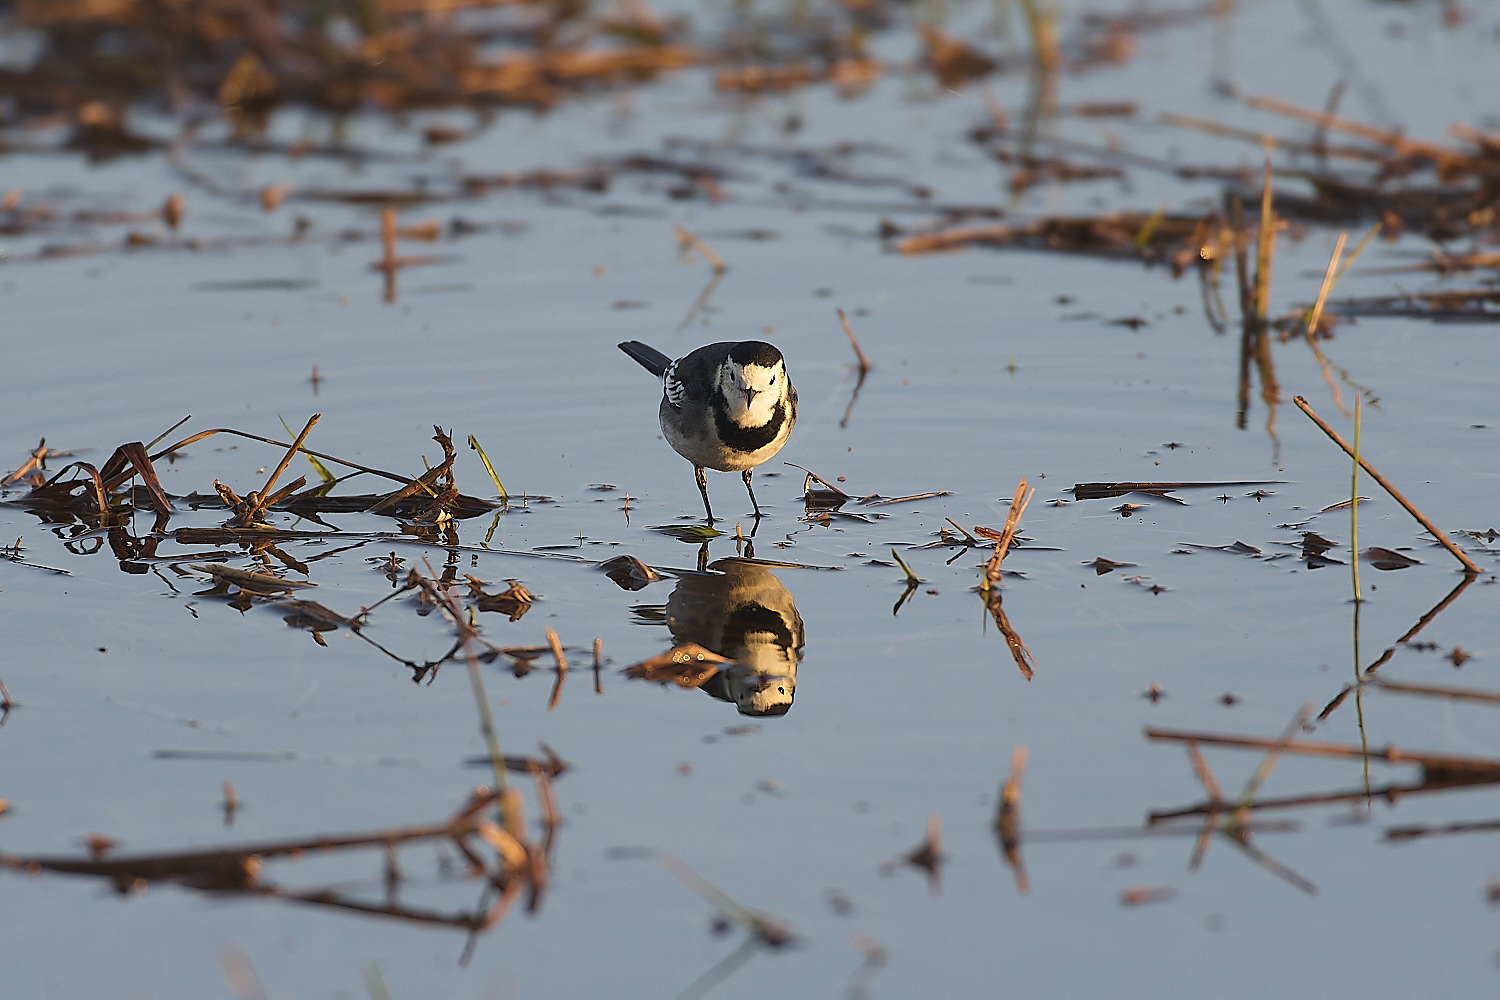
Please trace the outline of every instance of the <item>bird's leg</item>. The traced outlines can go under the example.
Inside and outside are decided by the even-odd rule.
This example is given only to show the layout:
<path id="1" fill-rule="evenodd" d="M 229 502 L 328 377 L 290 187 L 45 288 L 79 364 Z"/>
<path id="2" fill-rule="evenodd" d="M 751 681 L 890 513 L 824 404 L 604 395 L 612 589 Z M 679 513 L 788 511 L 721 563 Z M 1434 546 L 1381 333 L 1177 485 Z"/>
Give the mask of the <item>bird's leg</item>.
<path id="1" fill-rule="evenodd" d="M 706 483 L 704 467 L 695 465 L 694 467 L 697 484 L 703 499 L 708 522 L 712 524 L 715 520 L 712 514 Z"/>
<path id="2" fill-rule="evenodd" d="M 764 516 L 760 510 L 753 491 L 751 470 L 744 470 L 742 476 L 751 500 L 754 511 L 754 515 L 757 521 Z"/>

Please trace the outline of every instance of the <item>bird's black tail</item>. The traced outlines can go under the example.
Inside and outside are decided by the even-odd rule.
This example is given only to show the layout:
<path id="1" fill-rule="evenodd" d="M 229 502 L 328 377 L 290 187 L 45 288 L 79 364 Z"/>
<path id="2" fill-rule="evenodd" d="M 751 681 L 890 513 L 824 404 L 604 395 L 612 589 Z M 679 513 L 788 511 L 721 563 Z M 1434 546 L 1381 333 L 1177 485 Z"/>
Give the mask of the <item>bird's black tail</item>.
<path id="1" fill-rule="evenodd" d="M 619 348 L 653 374 L 660 378 L 672 363 L 672 359 L 659 351 L 639 341 L 629 341 L 618 344 Z"/>

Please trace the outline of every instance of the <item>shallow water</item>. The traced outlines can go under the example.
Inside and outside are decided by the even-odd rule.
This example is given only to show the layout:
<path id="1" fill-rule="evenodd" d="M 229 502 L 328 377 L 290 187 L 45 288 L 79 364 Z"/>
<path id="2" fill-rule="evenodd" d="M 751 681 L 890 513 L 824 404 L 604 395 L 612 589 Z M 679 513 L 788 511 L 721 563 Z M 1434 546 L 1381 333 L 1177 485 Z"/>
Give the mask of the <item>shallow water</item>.
<path id="1" fill-rule="evenodd" d="M 347 537 L 283 542 L 318 588 L 304 595 L 348 616 L 392 592 L 376 559 L 522 583 L 540 599 L 519 621 L 479 615 L 492 644 L 536 645 L 554 628 L 574 665 L 550 711 L 554 672 L 484 668 L 502 747 L 527 754 L 542 740 L 567 759 L 551 884 L 538 914 L 511 913 L 461 966 L 463 934 L 283 903 L 211 896 L 165 884 L 126 898 L 86 878 L 10 875 L 1 927 L 25 996 L 221 994 L 225 948 L 244 955 L 269 996 L 357 996 L 374 961 L 397 996 L 674 996 L 736 947 L 744 933 L 711 934 L 712 907 L 643 853 L 670 851 L 740 903 L 786 922 L 799 946 L 758 956 L 717 986 L 714 996 L 829 995 L 852 989 L 858 930 L 887 950 L 869 994 L 1152 995 L 1209 982 L 1220 996 L 1485 995 L 1494 989 L 1493 854 L 1481 833 L 1388 843 L 1389 827 L 1490 821 L 1500 800 L 1492 789 L 1272 813 L 1296 826 L 1253 842 L 1317 889 L 1308 895 L 1219 837 L 1190 873 L 1194 835 L 1141 836 L 1146 813 L 1198 803 L 1204 793 L 1180 747 L 1143 738 L 1147 726 L 1275 737 L 1304 703 L 1318 710 L 1455 588 L 1457 563 L 1365 476 L 1358 539 L 1420 559 L 1397 573 L 1360 567 L 1367 601 L 1351 603 L 1348 511 L 1351 463 L 1287 401 L 1269 415 L 1256 386 L 1244 429 L 1237 426 L 1238 337 L 1210 331 L 1195 278 L 1062 254 L 984 251 L 903 258 L 874 238 L 880 219 L 915 225 L 924 202 L 896 188 L 809 177 L 787 153 L 857 140 L 879 147 L 838 160 L 859 174 L 931 185 L 935 202 L 999 204 L 1024 214 L 1217 205 L 1219 185 L 1133 169 L 1125 181 L 1039 187 L 1011 204 L 1001 174 L 963 135 L 984 118 L 976 94 L 945 95 L 920 74 L 890 75 L 854 101 L 817 87 L 746 103 L 715 96 L 708 74 L 692 71 L 534 116 L 509 112 L 467 141 L 427 156 L 411 131 L 373 117 L 352 123 L 352 142 L 403 156 L 369 163 L 187 150 L 184 162 L 243 198 L 189 185 L 185 236 L 276 240 L 196 252 L 164 246 L 31 260 L 43 242 L 118 242 L 129 225 L 11 240 L 0 268 L 0 338 L 10 375 L 0 414 L 10 466 L 41 438 L 99 464 L 118 443 L 223 426 L 281 439 L 318 411 L 310 448 L 410 475 L 439 460 L 432 424 L 454 431 L 460 489 L 487 497 L 491 484 L 464 437 L 477 436 L 511 494 L 550 497 L 460 523 L 457 547 L 392 538 L 387 517 L 326 515 Z M 317 645 L 272 602 L 240 612 L 202 591 L 209 548 L 164 541 L 150 573 L 126 572 L 98 531 L 71 539 L 12 503 L 0 507 L 0 540 L 20 539 L 24 561 L 0 560 L 9 690 L 0 846 L 13 856 L 79 854 L 90 831 L 145 853 L 437 821 L 488 778 L 473 696 L 461 661 L 414 686 L 409 667 L 449 650 L 452 626 L 403 597 Z M 655 529 L 699 515 L 690 468 L 659 439 L 656 384 L 613 345 L 639 338 L 675 356 L 712 340 L 756 336 L 781 346 L 801 397 L 793 441 L 757 478 L 756 557 L 764 605 L 805 631 L 791 710 L 758 720 L 707 694 L 627 679 L 618 671 L 673 644 L 662 619 L 704 581 L 686 572 L 629 592 L 587 563 L 626 553 L 666 571 L 696 568 L 699 550 Z M 1361 453 L 1445 531 L 1492 528 L 1500 370 L 1489 327 L 1367 318 L 1340 326 L 1324 352 L 1379 402 L 1364 409 Z M 1496 70 L 1492 11 L 1445 30 L 1437 9 L 1328 5 L 1357 70 L 1344 113 L 1436 140 L 1453 120 L 1484 126 Z M 1062 80 L 1063 102 L 1132 97 L 1144 108 L 1136 122 L 1064 122 L 1075 136 L 1193 162 L 1258 166 L 1257 149 L 1153 124 L 1162 110 L 1294 133 L 1295 127 L 1212 95 L 1210 21 L 1143 36 L 1134 61 Z M 1497 615 L 1493 541 L 1454 536 L 1485 572 L 1382 668 L 1385 679 L 1489 689 Z M 1318 107 L 1340 73 L 1303 5 L 1267 3 L 1235 14 L 1229 75 L 1240 88 Z M 151 213 L 185 176 L 162 155 L 89 166 L 60 155 L 9 155 L 0 182 L 59 202 Z M 705 160 L 733 171 L 722 204 L 668 198 L 672 177 L 629 173 L 601 193 L 500 190 L 463 197 L 454 176 L 551 167 L 633 152 Z M 1368 689 L 1360 700 L 1369 745 L 1495 757 L 1492 708 Z M 399 274 L 397 303 L 383 304 L 377 256 L 374 212 L 294 192 L 408 187 L 419 176 L 452 199 L 405 210 L 402 223 L 463 216 L 481 231 L 401 250 L 446 257 Z M 926 548 L 946 521 L 1000 528 L 1020 477 L 1037 486 L 1004 582 L 1004 609 L 1037 665 L 1025 681 L 974 589 L 987 549 Z M 159 468 L 169 494 L 258 488 L 281 450 L 219 435 Z M 1314 227 L 1278 245 L 1273 313 L 1312 300 L 1337 232 Z M 878 522 L 803 518 L 803 476 L 785 458 L 862 495 L 948 494 L 881 508 Z M 1032 891 L 1019 894 L 991 827 L 1014 746 L 1026 746 L 1022 850 Z M 1283 758 L 1263 797 L 1361 788 L 1359 760 Z M 403 850 L 404 900 L 450 910 L 474 906 L 476 883 L 439 877 L 433 849 Z M 302 887 L 338 881 L 381 899 L 380 860 L 268 862 L 267 877 Z M 1367 250 L 1341 294 L 1388 294 L 1429 280 L 1375 273 L 1430 245 L 1411 236 Z M 1300 394 L 1348 435 L 1306 345 L 1275 345 L 1282 399 Z M 1254 485 L 1056 504 L 1076 482 L 1267 482 Z M 901 859 L 937 813 L 946 856 L 939 893 Z M 713 246 L 730 267 L 697 311 L 710 268 L 679 253 L 675 222 Z M 1232 800 L 1261 755 L 1204 748 Z M 725 528 L 751 524 L 738 476 L 710 476 Z M 856 380 L 835 308 L 845 308 L 873 367 L 842 427 Z M 1306 739 L 1360 743 L 1354 697 Z M 1338 543 L 1320 570 L 1300 559 L 1304 529 Z M 289 112 L 274 125 L 280 138 L 320 134 L 326 122 Z M 295 196 L 265 215 L 254 192 L 284 180 Z M 993 92 L 1016 114 L 1026 82 L 998 77 Z M 1170 900 L 1123 906 L 1130 887 L 1170 887 Z M 180 513 L 171 527 L 219 525 L 223 511 Z M 1412 780 L 1411 769 L 1373 763 L 1372 784 Z M 227 780 L 243 805 L 227 830 L 219 803 Z M 924 582 L 892 613 L 906 586 L 892 547 Z M 587 666 L 596 636 L 606 658 L 599 695 Z M 298 213 L 312 223 L 301 245 L 284 241 Z M 721 536 L 706 560 L 737 555 Z M 1131 565 L 1096 576 L 1096 557 Z"/>

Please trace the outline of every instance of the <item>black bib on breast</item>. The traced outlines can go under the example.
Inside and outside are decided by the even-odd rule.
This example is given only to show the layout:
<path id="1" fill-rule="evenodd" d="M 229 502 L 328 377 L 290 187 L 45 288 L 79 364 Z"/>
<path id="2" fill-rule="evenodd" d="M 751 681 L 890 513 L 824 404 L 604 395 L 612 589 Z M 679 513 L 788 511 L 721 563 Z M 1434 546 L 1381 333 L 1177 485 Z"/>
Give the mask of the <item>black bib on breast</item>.
<path id="1" fill-rule="evenodd" d="M 785 403 L 778 403 L 773 412 L 771 419 L 764 424 L 756 427 L 742 427 L 734 423 L 729 417 L 723 394 L 716 391 L 710 405 L 718 438 L 728 446 L 738 451 L 752 453 L 772 443 L 780 434 L 787 417 Z"/>

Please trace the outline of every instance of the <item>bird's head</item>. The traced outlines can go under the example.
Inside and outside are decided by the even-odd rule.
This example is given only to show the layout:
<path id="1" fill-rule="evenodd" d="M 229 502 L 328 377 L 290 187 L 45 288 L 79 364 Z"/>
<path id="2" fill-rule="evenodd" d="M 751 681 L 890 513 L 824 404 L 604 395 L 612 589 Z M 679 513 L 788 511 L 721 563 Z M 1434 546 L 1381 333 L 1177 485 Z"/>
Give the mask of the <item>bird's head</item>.
<path id="1" fill-rule="evenodd" d="M 764 342 L 746 341 L 735 345 L 719 368 L 718 387 L 726 401 L 730 420 L 743 427 L 761 426 L 770 421 L 777 405 L 787 398 L 790 386 L 783 357 L 777 348 Z"/>

